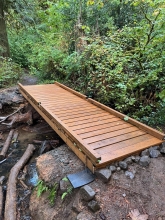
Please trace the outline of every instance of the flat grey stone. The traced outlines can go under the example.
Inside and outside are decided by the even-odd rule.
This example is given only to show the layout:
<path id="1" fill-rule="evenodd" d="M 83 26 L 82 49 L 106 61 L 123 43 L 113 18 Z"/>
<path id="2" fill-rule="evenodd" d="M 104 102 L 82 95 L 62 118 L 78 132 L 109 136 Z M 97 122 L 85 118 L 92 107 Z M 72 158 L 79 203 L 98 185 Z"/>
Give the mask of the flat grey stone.
<path id="1" fill-rule="evenodd" d="M 136 156 L 135 159 L 134 163 L 135 161 L 135 163 L 139 163 L 140 159 L 140 156 Z"/>
<path id="2" fill-rule="evenodd" d="M 127 165 L 128 165 L 132 164 L 133 160 L 132 162 L 132 157 L 129 157 L 127 158 L 123 161 L 127 163 Z"/>
<path id="3" fill-rule="evenodd" d="M 89 209 L 94 212 L 98 211 L 100 208 L 100 206 L 97 201 L 93 200 L 89 202 L 88 205 Z"/>
<path id="4" fill-rule="evenodd" d="M 149 156 L 149 149 L 145 149 L 145 150 L 141 152 L 141 157 L 144 156 Z"/>
<path id="5" fill-rule="evenodd" d="M 133 179 L 134 179 L 135 175 L 131 172 L 130 171 L 126 171 L 125 174 L 128 178 Z"/>
<path id="6" fill-rule="evenodd" d="M 110 169 L 112 173 L 116 171 L 116 169 L 117 171 L 116 166 L 111 165 L 110 167 L 109 165 L 109 169 Z"/>
<path id="7" fill-rule="evenodd" d="M 150 160 L 149 156 L 142 156 L 140 159 L 139 164 L 144 167 L 146 167 L 150 164 L 151 160 Z"/>
<path id="8" fill-rule="evenodd" d="M 150 155 L 151 158 L 156 158 L 160 156 L 160 151 L 155 149 L 152 149 L 149 151 Z"/>
<path id="9" fill-rule="evenodd" d="M 89 201 L 93 199 L 95 195 L 95 192 L 94 191 L 90 186 L 86 185 L 82 187 L 81 186 L 80 192 L 81 196 L 85 201 Z"/>
<path id="10" fill-rule="evenodd" d="M 101 179 L 104 183 L 106 183 L 110 180 L 111 174 L 111 170 L 105 168 L 105 169 L 96 170 L 95 174 L 96 174 L 97 177 Z"/>
<path id="11" fill-rule="evenodd" d="M 126 162 L 124 161 L 120 161 L 119 163 L 119 167 L 124 170 L 127 170 L 128 166 Z"/>

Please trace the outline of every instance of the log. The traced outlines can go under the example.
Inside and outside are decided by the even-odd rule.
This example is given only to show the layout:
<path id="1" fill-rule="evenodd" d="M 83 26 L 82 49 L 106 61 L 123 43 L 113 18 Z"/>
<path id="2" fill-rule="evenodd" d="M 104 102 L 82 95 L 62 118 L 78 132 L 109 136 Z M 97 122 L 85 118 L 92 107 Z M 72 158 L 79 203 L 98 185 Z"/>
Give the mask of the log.
<path id="1" fill-rule="evenodd" d="M 11 142 L 14 131 L 14 129 L 12 129 L 9 133 L 9 134 L 4 144 L 0 154 L 0 160 L 3 160 L 5 157 L 7 152 L 10 145 L 10 141 Z"/>
<path id="2" fill-rule="evenodd" d="M 30 144 L 29 144 L 25 152 L 18 162 L 17 162 L 11 170 L 9 176 L 8 182 L 7 185 L 7 191 L 6 198 L 5 209 L 4 220 L 15 220 L 17 219 L 16 202 L 17 201 L 16 190 L 17 177 L 19 172 L 27 162 L 32 155 L 35 149 L 34 145 Z"/>
<path id="3" fill-rule="evenodd" d="M 3 194 L 3 190 L 1 185 L 0 188 L 0 220 L 4 219 L 3 218 L 2 216 L 3 204 L 3 196 L 4 198 Z"/>

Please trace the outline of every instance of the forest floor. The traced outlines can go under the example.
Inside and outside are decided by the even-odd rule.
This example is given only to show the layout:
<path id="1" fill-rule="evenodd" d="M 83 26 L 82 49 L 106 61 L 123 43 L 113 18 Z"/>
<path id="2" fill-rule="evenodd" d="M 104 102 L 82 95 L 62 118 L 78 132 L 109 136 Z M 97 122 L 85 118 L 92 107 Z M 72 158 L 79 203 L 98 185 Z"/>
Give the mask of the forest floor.
<path id="1" fill-rule="evenodd" d="M 137 220 L 143 220 L 147 219 L 152 220 L 165 220 L 165 158 L 162 154 L 157 158 L 151 158 L 151 162 L 148 167 L 142 167 L 137 163 L 131 162 L 128 167 L 128 171 L 132 172 L 135 175 L 133 179 L 128 178 L 125 174 L 125 170 L 121 169 L 113 173 L 108 183 L 103 183 L 101 179 L 97 178 L 88 185 L 92 188 L 95 193 L 95 201 L 97 201 L 100 207 L 99 211 L 93 212 L 89 210 L 88 203 L 81 198 L 80 189 L 75 189 L 62 201 L 60 191 L 57 195 L 54 206 L 51 205 L 47 198 L 47 193 L 43 194 L 39 199 L 36 195 L 36 190 L 33 190 L 38 180 L 38 175 L 41 175 L 41 170 L 52 170 L 53 175 L 57 174 L 54 170 L 58 170 L 58 179 L 62 179 L 68 174 L 75 173 L 84 169 L 84 165 L 62 141 L 54 131 L 40 118 L 34 125 L 19 125 L 18 129 L 19 133 L 19 144 L 16 146 L 12 144 L 9 150 L 8 155 L 13 152 L 7 159 L 5 162 L 0 165 L 0 177 L 5 176 L 5 180 L 3 184 L 5 190 L 10 169 L 22 155 L 29 143 L 33 143 L 34 140 L 38 140 L 42 141 L 55 139 L 60 141 L 58 147 L 38 157 L 40 149 L 39 145 L 32 159 L 28 162 L 26 178 L 23 180 L 27 188 L 18 180 L 18 186 L 17 215 L 17 219 L 26 220 L 66 220 L 90 220 L 94 219 L 99 220 L 124 220 L 128 219 Z M 23 85 L 36 84 L 38 79 L 25 74 L 21 82 Z M 142 218 L 145 216 L 141 216 L 134 218 L 129 216 L 130 210 L 138 209 L 141 214 L 147 214 L 149 218 Z M 4 140 L 1 140 L 1 147 L 9 132 L 6 131 L 2 133 Z M 37 174 L 36 165 L 36 159 L 41 166 Z M 24 171 L 20 171 L 19 177 L 21 177 Z M 43 178 L 48 178 L 45 173 Z M 54 177 L 49 176 L 52 182 L 53 178 Z M 49 163 L 45 164 L 48 158 Z M 7 109 L 11 112 L 13 109 Z M 2 112 L 3 115 L 7 113 Z"/>

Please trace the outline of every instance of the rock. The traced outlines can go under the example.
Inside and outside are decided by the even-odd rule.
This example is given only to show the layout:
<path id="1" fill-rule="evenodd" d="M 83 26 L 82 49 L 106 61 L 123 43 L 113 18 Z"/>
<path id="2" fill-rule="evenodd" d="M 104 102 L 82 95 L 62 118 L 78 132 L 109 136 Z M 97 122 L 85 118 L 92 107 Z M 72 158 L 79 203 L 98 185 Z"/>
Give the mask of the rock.
<path id="1" fill-rule="evenodd" d="M 97 201 L 93 200 L 89 202 L 88 205 L 89 209 L 94 212 L 98 211 L 100 208 L 100 206 Z"/>
<path id="2" fill-rule="evenodd" d="M 82 197 L 85 201 L 89 201 L 93 199 L 95 195 L 95 192 L 94 191 L 90 186 L 86 185 L 82 187 L 81 186 L 80 193 Z"/>
<path id="3" fill-rule="evenodd" d="M 125 174 L 128 178 L 133 179 L 135 178 L 133 177 L 135 177 L 133 173 L 129 171 L 126 171 Z"/>
<path id="4" fill-rule="evenodd" d="M 60 183 L 60 194 L 62 194 L 67 191 L 68 188 L 71 187 L 71 183 L 70 183 L 68 179 L 68 181 L 64 180 L 61 180 Z"/>
<path id="5" fill-rule="evenodd" d="M 112 173 L 116 171 L 116 166 L 111 165 L 110 167 L 109 165 L 109 169 L 110 169 Z"/>
<path id="6" fill-rule="evenodd" d="M 154 147 L 150 147 L 149 150 L 149 151 L 153 149 L 156 150 L 160 150 L 160 146 L 152 146 Z"/>
<path id="7" fill-rule="evenodd" d="M 141 157 L 144 156 L 149 156 L 149 149 L 145 149 L 145 150 L 141 152 Z"/>
<path id="8" fill-rule="evenodd" d="M 165 142 L 161 144 L 160 149 L 160 153 L 165 154 Z"/>
<path id="9" fill-rule="evenodd" d="M 72 206 L 72 210 L 76 212 L 76 213 L 80 213 L 82 211 L 81 208 L 80 199 L 80 195 L 78 192 L 78 195 L 76 195 L 75 199 Z"/>
<path id="10" fill-rule="evenodd" d="M 119 167 L 117 167 L 117 171 L 120 171 L 122 169 Z"/>
<path id="11" fill-rule="evenodd" d="M 149 165 L 151 161 L 149 157 L 150 156 L 142 156 L 140 159 L 139 164 L 144 167 L 145 167 Z"/>
<path id="12" fill-rule="evenodd" d="M 152 150 L 149 150 L 150 157 L 152 158 L 156 158 L 160 156 L 160 152 L 159 151 L 155 149 L 150 149 Z"/>
<path id="13" fill-rule="evenodd" d="M 138 163 L 140 159 L 140 156 L 133 156 L 131 157 L 133 162 Z"/>
<path id="14" fill-rule="evenodd" d="M 123 161 L 127 163 L 127 165 L 128 165 L 132 164 L 133 160 L 132 162 L 132 157 L 129 157 L 127 158 Z"/>
<path id="15" fill-rule="evenodd" d="M 92 220 L 93 218 L 93 216 L 89 213 L 84 211 L 80 213 L 79 213 L 76 218 L 76 220 Z"/>
<path id="16" fill-rule="evenodd" d="M 0 179 L 0 185 L 2 185 L 5 179 L 5 176 L 1 176 Z"/>
<path id="17" fill-rule="evenodd" d="M 126 170 L 128 167 L 127 163 L 124 161 L 120 161 L 119 163 L 119 167 L 124 170 Z"/>
<path id="18" fill-rule="evenodd" d="M 104 183 L 106 183 L 110 180 L 111 174 L 111 170 L 105 168 L 105 169 L 96 170 L 95 174 L 96 174 L 97 177 L 101 179 Z"/>

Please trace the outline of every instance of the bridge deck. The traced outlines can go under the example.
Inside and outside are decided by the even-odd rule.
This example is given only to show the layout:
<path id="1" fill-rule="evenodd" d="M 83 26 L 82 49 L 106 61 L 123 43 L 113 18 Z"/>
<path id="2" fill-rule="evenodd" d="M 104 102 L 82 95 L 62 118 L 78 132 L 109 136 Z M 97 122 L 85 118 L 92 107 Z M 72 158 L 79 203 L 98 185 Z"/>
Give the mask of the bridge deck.
<path id="1" fill-rule="evenodd" d="M 165 138 L 165 134 L 164 134 L 145 125 L 114 110 L 91 99 L 89 99 L 85 96 L 63 85 L 56 82 L 55 84 L 23 86 L 19 83 L 20 90 L 23 95 L 38 112 L 75 153 L 86 165 L 89 169 L 93 171 L 98 168 L 104 167 L 113 161 L 121 159 L 127 156 L 138 152 L 146 148 L 162 143 Z"/>

